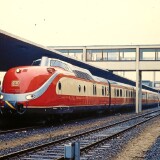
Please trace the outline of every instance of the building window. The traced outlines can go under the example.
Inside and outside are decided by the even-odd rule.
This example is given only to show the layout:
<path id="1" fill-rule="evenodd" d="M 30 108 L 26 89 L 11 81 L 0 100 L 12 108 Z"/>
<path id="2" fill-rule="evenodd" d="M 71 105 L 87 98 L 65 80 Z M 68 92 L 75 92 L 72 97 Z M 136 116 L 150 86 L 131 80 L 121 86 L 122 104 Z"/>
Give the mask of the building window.
<path id="1" fill-rule="evenodd" d="M 156 49 L 140 49 L 140 60 L 156 60 Z"/>
<path id="2" fill-rule="evenodd" d="M 120 60 L 127 61 L 131 61 L 129 60 L 135 61 L 136 59 L 136 50 L 134 49 L 121 49 L 120 52 Z"/>
<path id="3" fill-rule="evenodd" d="M 117 50 L 108 50 L 108 61 L 118 61 L 119 59 L 119 51 Z"/>
<path id="4" fill-rule="evenodd" d="M 156 60 L 160 60 L 160 49 L 158 49 L 156 53 Z"/>
<path id="5" fill-rule="evenodd" d="M 58 49 L 58 51 L 73 58 L 80 60 L 83 60 L 83 50 L 81 49 Z"/>
<path id="6" fill-rule="evenodd" d="M 87 61 L 102 61 L 103 60 L 102 55 L 102 50 L 90 49 L 91 50 L 87 50 Z"/>
<path id="7" fill-rule="evenodd" d="M 130 60 L 135 61 L 136 59 L 136 49 L 129 48 L 127 49 L 87 49 L 87 61 L 122 61 L 120 60 L 126 61 Z"/>
<path id="8" fill-rule="evenodd" d="M 108 51 L 107 50 L 103 50 L 103 61 L 108 61 Z"/>

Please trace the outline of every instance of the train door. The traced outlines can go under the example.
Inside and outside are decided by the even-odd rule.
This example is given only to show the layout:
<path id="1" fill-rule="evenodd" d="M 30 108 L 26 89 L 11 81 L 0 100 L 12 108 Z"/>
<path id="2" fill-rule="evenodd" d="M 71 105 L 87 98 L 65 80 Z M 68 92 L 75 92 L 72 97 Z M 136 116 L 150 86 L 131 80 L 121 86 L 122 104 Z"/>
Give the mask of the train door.
<path id="1" fill-rule="evenodd" d="M 148 94 L 147 96 L 148 93 L 146 91 L 146 99 L 145 103 L 148 104 Z"/>
<path id="2" fill-rule="evenodd" d="M 131 94 L 132 102 L 133 106 L 135 103 L 134 92 L 134 88 L 133 87 Z"/>
<path id="3" fill-rule="evenodd" d="M 109 101 L 109 105 L 108 103 L 109 106 L 109 110 L 111 106 L 111 85 L 109 81 L 108 82 L 108 91 Z"/>
<path id="4" fill-rule="evenodd" d="M 158 90 L 157 100 L 158 98 L 158 108 L 160 105 L 160 94 Z"/>

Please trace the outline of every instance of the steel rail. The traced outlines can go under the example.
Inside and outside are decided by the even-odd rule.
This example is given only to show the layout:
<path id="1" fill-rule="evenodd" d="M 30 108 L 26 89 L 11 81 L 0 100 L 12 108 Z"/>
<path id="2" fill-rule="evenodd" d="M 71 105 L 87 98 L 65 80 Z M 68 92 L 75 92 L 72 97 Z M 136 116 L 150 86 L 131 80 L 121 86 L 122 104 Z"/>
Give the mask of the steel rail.
<path id="1" fill-rule="evenodd" d="M 0 131 L 0 135 L 9 133 L 18 132 L 26 131 L 27 129 L 27 131 L 30 130 L 44 127 L 44 125 L 40 125 L 38 126 L 34 126 L 19 128 L 7 130 L 4 130 Z"/>
<path id="2" fill-rule="evenodd" d="M 156 114 L 158 115 L 153 116 L 149 118 L 148 116 L 147 119 L 133 125 L 125 129 L 123 129 L 123 130 L 112 135 L 102 139 L 101 140 L 88 145 L 87 146 L 80 149 L 80 153 L 81 155 L 87 151 L 91 149 L 93 149 L 93 147 L 97 147 L 96 146 L 101 144 L 104 143 L 106 143 L 104 142 L 112 139 L 115 138 L 120 135 L 127 132 L 128 131 L 146 122 L 154 118 L 155 118 L 160 115 L 160 114 Z M 65 160 L 65 158 L 63 157 L 61 157 L 57 159 L 55 160 Z"/>
<path id="3" fill-rule="evenodd" d="M 27 148 L 23 150 L 15 152 L 5 155 L 0 156 L 0 159 L 6 159 L 14 157 L 18 156 L 16 157 L 18 157 L 22 154 L 29 153 L 27 152 L 32 152 L 42 148 L 47 147 L 51 145 L 55 145 L 63 142 L 65 143 L 66 141 L 74 139 L 78 137 L 85 136 L 85 135 L 93 133 L 104 129 L 109 128 L 122 123 L 132 120 L 146 116 L 150 114 L 156 113 L 156 112 L 160 111 L 160 110 L 155 110 L 157 111 L 153 111 L 148 113 L 143 114 L 124 120 L 108 125 L 91 130 L 78 134 L 68 137 L 63 138 L 59 140 L 52 141 L 48 143 L 43 143 L 45 144 L 38 145 L 34 147 Z M 88 148 L 82 148 L 81 151 L 82 152 Z M 136 127 L 138 125 L 145 122 L 140 122 L 139 124 L 135 124 Z M 148 118 L 144 121 L 147 121 L 151 119 L 151 118 L 155 118 L 153 117 L 150 118 L 150 119 Z M 64 157 L 60 157 L 62 158 L 58 158 L 58 160 L 64 159 Z M 116 133 L 118 134 L 114 135 L 115 136 L 116 136 L 121 133 Z M 101 140 L 103 141 L 106 139 Z M 130 127 L 133 128 L 133 127 L 134 126 Z M 158 116 L 157 114 L 156 116 Z M 96 143 L 98 143 L 97 141 Z M 94 145 L 96 145 L 95 143 Z M 129 128 L 128 129 L 129 131 Z"/>

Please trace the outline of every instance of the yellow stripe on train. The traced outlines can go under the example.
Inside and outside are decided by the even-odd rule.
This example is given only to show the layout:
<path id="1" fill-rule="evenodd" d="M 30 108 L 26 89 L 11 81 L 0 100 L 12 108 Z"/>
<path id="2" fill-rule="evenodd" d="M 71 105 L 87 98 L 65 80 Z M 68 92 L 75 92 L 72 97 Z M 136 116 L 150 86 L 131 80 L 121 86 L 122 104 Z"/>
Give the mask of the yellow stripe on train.
<path id="1" fill-rule="evenodd" d="M 11 108 L 11 109 L 16 110 L 12 104 L 7 101 L 4 102 Z"/>

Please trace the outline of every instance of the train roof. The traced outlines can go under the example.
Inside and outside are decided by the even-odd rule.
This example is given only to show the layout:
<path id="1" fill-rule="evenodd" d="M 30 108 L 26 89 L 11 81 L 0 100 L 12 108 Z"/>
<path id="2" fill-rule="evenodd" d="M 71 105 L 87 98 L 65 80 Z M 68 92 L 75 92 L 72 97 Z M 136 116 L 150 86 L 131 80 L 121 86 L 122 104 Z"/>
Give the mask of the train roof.
<path id="1" fill-rule="evenodd" d="M 42 59 L 38 59 L 34 61 L 33 61 L 32 65 L 35 66 L 33 65 L 46 66 L 54 66 L 62 68 L 67 71 L 74 73 L 75 76 L 83 79 L 91 80 L 95 80 L 94 76 L 93 76 L 89 70 L 76 66 L 75 66 L 71 64 L 58 59 L 50 58 L 46 57 L 42 57 Z"/>

